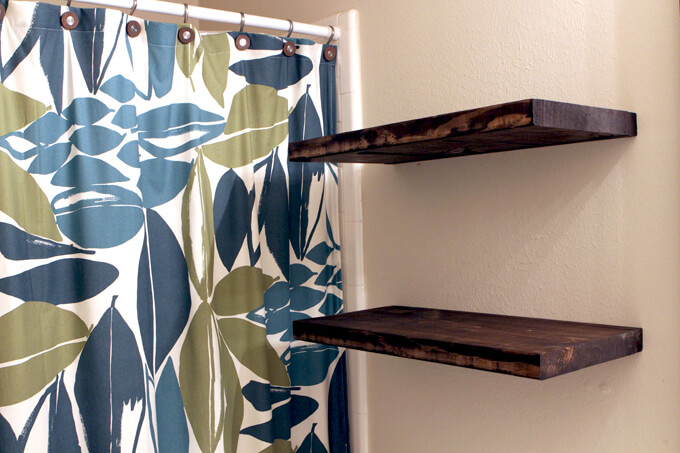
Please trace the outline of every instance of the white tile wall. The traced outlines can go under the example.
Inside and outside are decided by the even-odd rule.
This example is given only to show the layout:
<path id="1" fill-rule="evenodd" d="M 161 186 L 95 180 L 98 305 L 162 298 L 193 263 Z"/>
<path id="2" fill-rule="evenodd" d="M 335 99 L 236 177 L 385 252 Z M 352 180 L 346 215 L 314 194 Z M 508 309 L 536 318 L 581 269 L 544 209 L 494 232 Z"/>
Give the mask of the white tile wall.
<path id="1" fill-rule="evenodd" d="M 340 164 L 340 198 L 341 236 L 343 251 L 343 282 L 345 306 L 347 311 L 354 311 L 367 308 L 364 272 L 362 195 L 362 164 Z M 363 121 L 358 11 L 351 10 L 319 22 L 319 24 L 332 24 L 339 30 L 337 71 L 338 79 L 338 131 L 341 132 L 363 128 Z M 369 453 L 366 353 L 353 350 L 347 350 L 351 441 L 352 453 Z"/>

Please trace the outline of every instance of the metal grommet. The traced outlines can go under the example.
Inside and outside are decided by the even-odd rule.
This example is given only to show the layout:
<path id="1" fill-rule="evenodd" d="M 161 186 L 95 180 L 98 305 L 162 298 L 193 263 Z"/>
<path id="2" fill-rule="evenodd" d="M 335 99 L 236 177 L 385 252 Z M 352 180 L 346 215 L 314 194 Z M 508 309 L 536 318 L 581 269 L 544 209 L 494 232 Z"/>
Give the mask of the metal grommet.
<path id="1" fill-rule="evenodd" d="M 241 34 L 243 35 L 238 35 L 236 39 L 235 40 L 235 45 L 237 49 L 243 51 L 249 49 L 251 42 L 250 43 L 250 39 L 247 35 Z"/>
<path id="2" fill-rule="evenodd" d="M 297 48 L 295 44 L 291 41 L 288 41 L 284 43 L 283 50 L 284 55 L 289 56 L 287 57 L 293 56 L 296 52 Z"/>
<path id="3" fill-rule="evenodd" d="M 135 12 L 137 8 L 137 0 L 133 0 L 133 4 L 130 11 L 129 11 L 128 15 L 130 16 L 134 15 Z"/>
<path id="4" fill-rule="evenodd" d="M 126 28 L 127 35 L 132 38 L 138 37 L 142 30 L 141 25 L 138 21 L 132 20 L 127 23 Z"/>
<path id="5" fill-rule="evenodd" d="M 78 26 L 79 20 L 78 16 L 73 12 L 70 11 L 62 14 L 60 21 L 63 28 L 69 30 L 73 30 Z"/>
<path id="6" fill-rule="evenodd" d="M 181 27 L 178 33 L 178 40 L 184 44 L 188 44 L 192 42 L 195 38 L 195 33 L 193 29 L 189 27 Z"/>
<path id="7" fill-rule="evenodd" d="M 328 61 L 332 61 L 336 58 L 337 54 L 337 51 L 335 47 L 328 45 L 327 44 L 324 48 L 323 52 L 324 58 Z"/>

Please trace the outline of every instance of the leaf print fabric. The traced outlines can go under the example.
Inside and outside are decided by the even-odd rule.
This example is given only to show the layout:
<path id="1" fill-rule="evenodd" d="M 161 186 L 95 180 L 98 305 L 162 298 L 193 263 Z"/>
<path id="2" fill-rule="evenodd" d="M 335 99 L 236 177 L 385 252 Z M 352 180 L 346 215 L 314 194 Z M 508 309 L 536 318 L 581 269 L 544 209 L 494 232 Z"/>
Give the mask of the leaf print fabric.
<path id="1" fill-rule="evenodd" d="M 81 20 L 74 31 L 63 30 L 58 19 L 68 8 L 48 4 L 0 0 L 8 10 L 0 25 L 0 452 L 153 452 L 158 453 L 349 452 L 345 358 L 338 348 L 293 341 L 292 321 L 342 311 L 342 284 L 337 205 L 337 169 L 332 165 L 290 163 L 287 158 L 287 143 L 335 132 L 335 66 L 322 57 L 323 45 L 297 38 L 298 51 L 292 58 L 282 55 L 283 38 L 250 33 L 251 50 L 239 52 L 234 45 L 235 33 L 201 34 L 188 46 L 177 41 L 177 25 L 145 21 L 141 35 L 132 39 L 124 32 L 129 16 L 115 10 L 70 8 Z"/>

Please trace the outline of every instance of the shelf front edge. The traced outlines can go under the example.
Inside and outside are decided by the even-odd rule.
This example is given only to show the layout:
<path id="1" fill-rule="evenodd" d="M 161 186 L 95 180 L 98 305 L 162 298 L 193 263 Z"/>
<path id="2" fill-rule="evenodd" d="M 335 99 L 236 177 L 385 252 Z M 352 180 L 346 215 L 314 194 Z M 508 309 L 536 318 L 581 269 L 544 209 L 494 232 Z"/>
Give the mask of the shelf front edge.
<path id="1" fill-rule="evenodd" d="M 420 360 L 429 361 L 536 379 L 546 379 L 637 353 L 642 350 L 642 328 L 615 326 L 467 312 L 393 306 L 347 313 L 339 315 L 295 321 L 292 326 L 295 339 Z"/>
<path id="2" fill-rule="evenodd" d="M 405 121 L 296 142 L 289 144 L 289 160 L 294 161 L 318 161 L 344 163 L 378 163 L 395 164 L 488 153 L 635 136 L 637 132 L 636 114 L 631 112 L 538 99 L 529 99 L 519 101 Z"/>

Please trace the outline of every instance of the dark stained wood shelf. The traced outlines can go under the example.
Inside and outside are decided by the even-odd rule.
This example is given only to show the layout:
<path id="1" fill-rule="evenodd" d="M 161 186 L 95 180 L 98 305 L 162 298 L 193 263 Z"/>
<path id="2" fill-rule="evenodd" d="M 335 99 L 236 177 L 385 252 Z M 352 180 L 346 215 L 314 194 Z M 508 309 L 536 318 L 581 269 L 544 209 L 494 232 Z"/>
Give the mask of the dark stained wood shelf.
<path id="1" fill-rule="evenodd" d="M 590 366 L 634 354 L 642 350 L 642 328 L 590 324 L 542 319 L 409 307 L 391 306 L 325 317 L 294 321 L 293 330 L 296 339 L 415 359 L 430 361 L 537 379 L 547 379 Z"/>
<path id="2" fill-rule="evenodd" d="M 393 164 L 563 144 L 635 136 L 637 132 L 635 113 L 538 99 L 529 99 L 513 102 L 397 123 L 291 143 L 289 147 L 289 160 L 294 161 L 322 161 L 342 163 L 378 163 Z"/>

